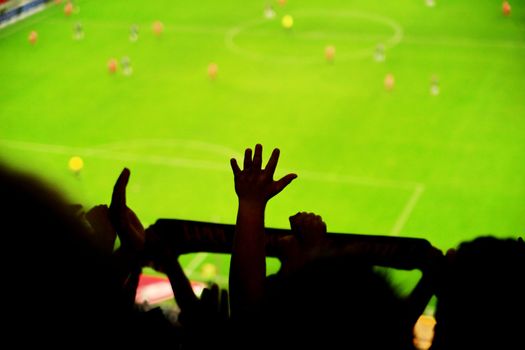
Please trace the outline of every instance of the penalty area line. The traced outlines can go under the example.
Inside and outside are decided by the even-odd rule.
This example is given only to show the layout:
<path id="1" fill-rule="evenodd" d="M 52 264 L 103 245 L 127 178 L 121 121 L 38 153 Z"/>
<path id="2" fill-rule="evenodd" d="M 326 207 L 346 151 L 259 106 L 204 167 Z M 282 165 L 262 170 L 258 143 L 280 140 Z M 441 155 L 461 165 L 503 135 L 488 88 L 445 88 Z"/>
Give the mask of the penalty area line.
<path id="1" fill-rule="evenodd" d="M 393 236 L 399 236 L 406 223 L 410 217 L 413 211 L 425 189 L 425 186 L 422 184 L 417 184 L 414 189 L 410 197 L 396 221 L 394 225 L 391 230 L 390 235 Z"/>
<path id="2" fill-rule="evenodd" d="M 197 253 L 195 257 L 188 263 L 186 268 L 184 270 L 187 277 L 190 278 L 191 276 L 195 271 L 204 261 L 208 256 L 210 254 L 206 253 Z"/>
<path id="3" fill-rule="evenodd" d="M 193 159 L 151 154 L 144 154 L 140 155 L 129 152 L 107 150 L 103 148 L 87 148 L 35 143 L 21 141 L 7 140 L 0 139 L 0 145 L 9 148 L 32 152 L 65 155 L 72 155 L 76 154 L 83 157 L 90 157 L 140 163 L 191 169 L 202 169 L 212 171 L 227 172 L 231 172 L 229 165 L 214 161 L 198 160 Z M 305 179 L 326 183 L 338 183 L 361 186 L 383 188 L 390 188 L 409 191 L 415 187 L 417 188 L 423 186 L 421 183 L 377 178 L 358 177 L 333 173 L 316 172 L 305 170 L 297 170 L 301 177 Z M 206 145 L 205 149 L 202 143 L 198 143 L 198 150 L 209 150 L 210 145 Z M 220 148 L 215 148 L 216 153 L 223 155 L 226 148 L 222 147 Z M 232 154 L 238 159 L 240 159 L 240 154 Z M 186 144 L 195 147 L 196 144 Z"/>

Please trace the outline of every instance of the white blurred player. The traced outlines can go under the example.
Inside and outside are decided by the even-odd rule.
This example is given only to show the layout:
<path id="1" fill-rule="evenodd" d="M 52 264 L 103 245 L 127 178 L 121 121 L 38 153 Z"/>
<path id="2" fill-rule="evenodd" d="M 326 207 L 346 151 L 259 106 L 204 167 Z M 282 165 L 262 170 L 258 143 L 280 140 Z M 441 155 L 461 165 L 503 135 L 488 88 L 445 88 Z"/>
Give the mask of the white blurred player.
<path id="1" fill-rule="evenodd" d="M 426 5 L 429 7 L 434 7 L 435 5 L 435 0 L 425 0 Z"/>
<path id="2" fill-rule="evenodd" d="M 272 5 L 267 5 L 264 10 L 264 17 L 267 19 L 271 19 L 275 18 L 276 15 L 275 10 L 274 10 Z"/>
<path id="3" fill-rule="evenodd" d="M 381 43 L 377 45 L 374 54 L 374 60 L 377 62 L 383 62 L 385 59 L 385 48 L 383 44 Z"/>
<path id="4" fill-rule="evenodd" d="M 75 23 L 74 28 L 74 32 L 73 36 L 75 40 L 79 40 L 83 39 L 84 35 L 83 27 L 81 22 L 79 21 Z"/>
<path id="5" fill-rule="evenodd" d="M 138 25 L 134 24 L 130 27 L 129 41 L 130 40 L 131 42 L 135 42 L 138 40 L 138 36 L 139 32 Z"/>
<path id="6" fill-rule="evenodd" d="M 430 93 L 432 96 L 436 96 L 439 95 L 440 91 L 439 80 L 437 76 L 433 75 L 431 79 L 430 88 Z"/>
<path id="7" fill-rule="evenodd" d="M 131 65 L 131 61 L 129 57 L 128 56 L 124 56 L 121 60 L 121 65 L 123 74 L 127 76 L 131 75 L 133 72 L 132 66 Z"/>

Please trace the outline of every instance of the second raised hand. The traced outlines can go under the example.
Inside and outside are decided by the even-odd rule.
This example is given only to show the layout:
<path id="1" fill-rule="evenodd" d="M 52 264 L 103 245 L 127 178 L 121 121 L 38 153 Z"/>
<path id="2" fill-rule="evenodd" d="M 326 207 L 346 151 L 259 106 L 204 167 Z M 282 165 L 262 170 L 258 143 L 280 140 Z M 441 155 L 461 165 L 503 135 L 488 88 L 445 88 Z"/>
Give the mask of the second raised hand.
<path id="1" fill-rule="evenodd" d="M 240 200 L 249 200 L 265 202 L 280 192 L 298 176 L 292 173 L 288 174 L 275 182 L 273 178 L 278 161 L 280 152 L 277 148 L 273 150 L 272 154 L 265 168 L 262 170 L 262 146 L 257 144 L 253 153 L 252 159 L 252 151 L 249 147 L 245 152 L 244 157 L 243 171 L 238 165 L 236 159 L 231 158 L 231 166 L 234 174 L 235 188 L 237 194 Z"/>

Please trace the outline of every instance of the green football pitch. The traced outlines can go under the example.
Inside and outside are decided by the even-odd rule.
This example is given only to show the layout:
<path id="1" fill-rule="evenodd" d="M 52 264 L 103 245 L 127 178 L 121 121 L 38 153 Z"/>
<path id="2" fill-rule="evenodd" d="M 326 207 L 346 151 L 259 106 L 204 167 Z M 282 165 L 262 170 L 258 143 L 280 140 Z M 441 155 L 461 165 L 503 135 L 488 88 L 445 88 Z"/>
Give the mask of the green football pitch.
<path id="1" fill-rule="evenodd" d="M 443 251 L 480 235 L 490 234 L 504 237 L 522 235 L 525 227 L 525 2 L 515 0 L 511 16 L 503 17 L 500 1 L 440 0 L 431 8 L 423 0 L 409 1 L 290 0 L 284 5 L 268 1 L 210 0 L 192 1 L 78 0 L 72 16 L 65 16 L 63 2 L 0 31 L 0 157 L 14 166 L 37 173 L 63 190 L 71 200 L 87 207 L 109 202 L 113 184 L 123 167 L 131 168 L 128 201 L 147 227 L 161 217 L 229 223 L 235 223 L 236 201 L 229 159 L 241 157 L 244 149 L 262 143 L 266 160 L 273 147 L 282 149 L 277 176 L 293 171 L 300 177 L 268 204 L 266 225 L 287 228 L 289 216 L 301 210 L 321 214 L 331 232 L 382 234 L 425 238 Z M 218 265 L 220 282 L 226 280 L 228 264 L 223 257 L 202 254 L 183 258 L 192 278 L 199 279 L 206 263 Z M 130 58 L 133 74 L 108 73 L 108 60 Z M 67 168 L 70 157 L 80 156 L 85 164 L 77 177 Z M 280 25 L 282 16 L 293 16 L 293 27 L 287 30 Z M 336 48 L 333 63 L 324 59 L 327 45 Z M 75 23 L 81 22 L 85 37 L 74 40 Z M 151 25 L 158 20 L 164 24 L 162 35 L 155 35 Z M 374 60 L 378 45 L 384 45 L 385 61 Z M 218 73 L 214 80 L 207 75 L 210 63 L 217 63 Z M 272 3 L 276 18 L 264 18 L 264 8 Z M 130 41 L 130 26 L 138 25 L 138 40 Z M 439 81 L 439 94 L 430 94 L 432 78 Z M 27 38 L 32 30 L 38 33 L 38 41 L 32 46 Z M 385 76 L 394 76 L 393 89 L 385 89 Z"/>

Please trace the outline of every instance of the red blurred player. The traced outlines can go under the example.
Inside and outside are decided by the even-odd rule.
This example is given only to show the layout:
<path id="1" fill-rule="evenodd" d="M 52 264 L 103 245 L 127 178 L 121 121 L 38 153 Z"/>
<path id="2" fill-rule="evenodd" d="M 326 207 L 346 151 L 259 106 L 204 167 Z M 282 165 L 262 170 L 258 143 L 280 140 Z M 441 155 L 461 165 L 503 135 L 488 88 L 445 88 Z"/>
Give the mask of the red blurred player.
<path id="1" fill-rule="evenodd" d="M 504 1 L 502 5 L 502 11 L 504 16 L 510 16 L 511 12 L 511 7 L 508 1 Z"/>
<path id="2" fill-rule="evenodd" d="M 111 58 L 108 62 L 107 66 L 110 74 L 114 74 L 117 70 L 118 66 L 118 62 L 115 58 Z"/>
<path id="3" fill-rule="evenodd" d="M 325 48 L 325 57 L 328 62 L 333 62 L 333 61 L 335 57 L 336 50 L 334 46 L 330 45 Z"/>
<path id="4" fill-rule="evenodd" d="M 72 3 L 68 1 L 65 5 L 64 8 L 64 13 L 66 16 L 70 16 L 72 14 L 73 10 L 73 5 Z"/>
<path id="5" fill-rule="evenodd" d="M 384 82 L 384 86 L 387 91 L 389 91 L 393 90 L 395 83 L 395 79 L 393 75 L 394 74 L 388 73 L 385 78 Z"/>
<path id="6" fill-rule="evenodd" d="M 215 80 L 217 76 L 218 72 L 218 65 L 215 63 L 210 63 L 208 67 L 208 75 L 211 80 Z"/>
<path id="7" fill-rule="evenodd" d="M 160 21 L 155 21 L 152 26 L 153 31 L 155 35 L 160 36 L 164 30 L 164 24 Z"/>
<path id="8" fill-rule="evenodd" d="M 28 40 L 30 44 L 34 45 L 36 42 L 38 38 L 38 34 L 35 30 L 31 31 L 28 37 Z"/>

